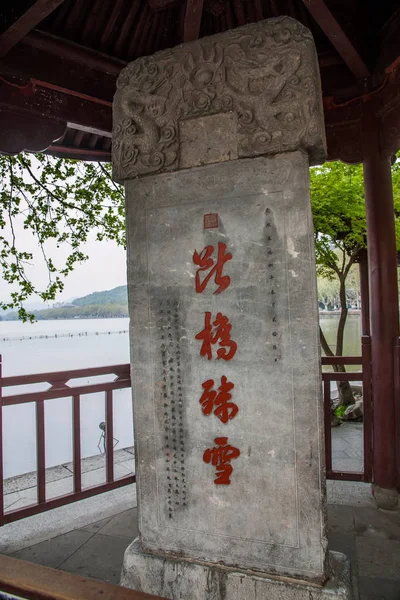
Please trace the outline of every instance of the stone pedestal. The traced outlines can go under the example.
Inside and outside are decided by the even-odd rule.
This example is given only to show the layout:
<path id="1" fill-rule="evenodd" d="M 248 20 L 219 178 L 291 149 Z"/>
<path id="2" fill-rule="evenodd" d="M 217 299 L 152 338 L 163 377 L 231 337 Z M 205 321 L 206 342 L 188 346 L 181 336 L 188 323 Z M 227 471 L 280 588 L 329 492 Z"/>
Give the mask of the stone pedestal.
<path id="1" fill-rule="evenodd" d="M 352 593 L 351 572 L 349 561 L 342 553 L 329 552 L 329 568 L 330 576 L 327 582 L 321 586 L 285 577 L 275 578 L 259 572 L 241 570 L 205 563 L 183 560 L 176 557 L 164 557 L 143 553 L 138 538 L 126 550 L 121 580 L 121 585 L 140 591 L 150 593 L 168 599 L 215 600 L 355 600 Z"/>
<path id="2" fill-rule="evenodd" d="M 324 156 L 323 122 L 317 65 L 310 33 L 296 21 L 285 18 L 262 22 L 135 61 L 122 72 L 114 105 L 114 168 L 116 178 L 125 182 L 127 215 L 128 271 L 132 374 L 140 539 L 126 551 L 122 584 L 175 600 L 247 600 L 251 598 L 310 598 L 312 593 L 349 597 L 348 584 L 338 585 L 343 570 L 329 567 L 326 552 L 321 387 L 316 285 L 308 165 Z"/>

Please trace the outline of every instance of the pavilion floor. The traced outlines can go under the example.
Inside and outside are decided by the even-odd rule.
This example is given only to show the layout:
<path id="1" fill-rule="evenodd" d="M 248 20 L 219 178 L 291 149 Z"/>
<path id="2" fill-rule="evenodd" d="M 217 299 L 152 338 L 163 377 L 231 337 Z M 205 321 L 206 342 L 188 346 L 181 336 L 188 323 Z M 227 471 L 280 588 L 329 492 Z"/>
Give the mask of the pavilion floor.
<path id="1" fill-rule="evenodd" d="M 7 525 L 0 529 L 0 552 L 28 561 L 116 584 L 119 580 L 124 552 L 127 546 L 138 534 L 137 522 L 136 491 L 132 485 L 109 493 Z M 371 600 L 400 600 L 400 512 L 393 513 L 378 511 L 375 507 L 370 491 L 370 485 L 356 482 L 328 481 L 328 536 L 330 549 L 343 552 L 351 559 L 357 600 Z M 333 453 L 339 452 L 337 459 L 344 460 L 343 450 L 348 454 L 357 453 L 357 445 L 355 440 L 350 447 L 333 444 Z M 357 427 L 353 426 L 353 434 L 355 439 Z M 356 459 L 349 455 L 349 461 Z M 339 434 L 334 431 L 333 437 Z"/>

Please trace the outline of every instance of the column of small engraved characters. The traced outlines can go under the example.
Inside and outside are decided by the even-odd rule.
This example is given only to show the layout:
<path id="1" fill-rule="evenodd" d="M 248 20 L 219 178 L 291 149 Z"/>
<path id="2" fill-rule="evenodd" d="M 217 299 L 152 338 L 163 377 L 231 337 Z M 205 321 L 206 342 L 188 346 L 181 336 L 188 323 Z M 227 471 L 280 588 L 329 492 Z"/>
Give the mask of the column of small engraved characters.
<path id="1" fill-rule="evenodd" d="M 167 485 L 167 496 L 168 516 L 172 519 L 174 510 L 181 504 L 186 507 L 187 496 L 184 457 L 184 442 L 183 413 L 180 340 L 178 302 L 166 301 L 161 303 L 160 315 L 161 327 L 161 351 L 163 370 L 163 408 L 166 457 Z"/>
<path id="2" fill-rule="evenodd" d="M 274 362 L 278 362 L 281 357 L 280 341 L 280 337 L 278 329 L 277 303 L 276 296 L 276 284 L 274 272 L 274 251 L 272 247 L 275 240 L 273 240 L 272 225 L 272 212 L 270 208 L 266 208 L 265 212 L 266 216 L 266 223 L 267 259 L 267 277 L 269 292 L 271 299 L 271 306 L 272 310 L 271 323 L 272 348 L 273 352 Z"/>
<path id="3" fill-rule="evenodd" d="M 204 319 L 204 329 L 194 337 L 202 343 L 199 355 L 211 361 L 213 357 L 213 346 L 217 344 L 216 359 L 226 361 L 232 360 L 237 350 L 237 344 L 231 337 L 232 328 L 228 317 L 218 312 L 214 319 L 211 312 L 206 311 Z M 232 259 L 232 255 L 228 251 L 225 243 L 219 241 L 216 259 L 212 258 L 215 254 L 215 247 L 211 245 L 206 246 L 200 253 L 195 251 L 193 255 L 193 262 L 198 267 L 195 277 L 195 285 L 196 293 L 202 293 L 213 278 L 217 288 L 213 294 L 219 294 L 223 292 L 229 287 L 231 280 L 229 276 L 223 274 L 224 264 Z M 213 414 L 225 425 L 236 416 L 239 410 L 238 406 L 231 401 L 234 384 L 223 374 L 219 385 L 212 379 L 205 380 L 202 385 L 203 391 L 199 401 L 205 416 Z M 230 462 L 240 456 L 240 450 L 229 444 L 228 437 L 218 437 L 214 439 L 215 446 L 206 450 L 203 455 L 203 461 L 216 467 L 216 477 L 214 481 L 215 485 L 229 485 L 233 468 Z"/>

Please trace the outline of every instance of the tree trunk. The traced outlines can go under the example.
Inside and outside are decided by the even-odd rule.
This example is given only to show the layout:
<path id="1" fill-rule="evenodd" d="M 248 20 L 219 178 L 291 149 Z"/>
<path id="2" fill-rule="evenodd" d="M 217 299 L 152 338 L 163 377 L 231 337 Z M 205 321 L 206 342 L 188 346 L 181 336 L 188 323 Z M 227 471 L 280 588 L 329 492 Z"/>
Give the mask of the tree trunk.
<path id="1" fill-rule="evenodd" d="M 337 384 L 339 395 L 339 405 L 344 406 L 348 406 L 355 403 L 353 392 L 349 381 L 342 381 L 341 382 L 337 382 Z M 342 371 L 345 371 L 344 366 Z"/>
<path id="2" fill-rule="evenodd" d="M 337 382 L 337 386 L 339 395 L 339 405 L 347 406 L 355 402 L 353 393 L 351 387 L 350 383 L 346 381 L 340 381 L 342 382 Z M 321 345 L 326 356 L 333 357 L 336 355 L 331 349 L 320 327 L 320 337 Z M 332 365 L 333 370 L 336 372 L 345 372 L 345 367 L 342 365 Z"/>
<path id="3" fill-rule="evenodd" d="M 337 356 L 343 356 L 344 332 L 348 313 L 346 297 L 345 275 L 342 274 L 339 278 L 340 284 L 339 292 L 341 309 L 337 332 L 336 353 Z M 339 395 L 339 405 L 347 406 L 355 403 L 354 396 L 351 387 L 350 382 L 347 381 L 337 382 L 337 384 Z M 345 366 L 339 365 L 336 372 L 346 372 Z"/>

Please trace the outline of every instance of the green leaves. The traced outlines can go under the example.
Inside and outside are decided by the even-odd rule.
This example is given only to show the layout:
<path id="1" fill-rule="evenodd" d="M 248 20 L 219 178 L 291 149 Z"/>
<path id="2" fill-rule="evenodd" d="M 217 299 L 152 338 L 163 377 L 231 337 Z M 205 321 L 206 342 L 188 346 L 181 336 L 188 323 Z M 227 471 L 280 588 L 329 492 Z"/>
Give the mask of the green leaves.
<path id="1" fill-rule="evenodd" d="M 332 162 L 310 169 L 310 182 L 315 238 L 317 270 L 319 275 L 327 278 L 344 275 L 349 261 L 354 262 L 360 249 L 367 247 L 366 226 L 363 174 L 362 165 L 349 165 L 339 162 Z M 397 160 L 392 169 L 397 244 L 400 250 L 400 160 Z"/>
<path id="2" fill-rule="evenodd" d="M 342 356 L 345 324 L 347 317 L 348 284 L 355 288 L 351 267 L 357 260 L 360 250 L 367 247 L 366 215 L 365 208 L 363 174 L 362 165 L 349 165 L 339 162 L 332 162 L 310 169 L 310 182 L 317 271 L 320 297 L 326 301 L 334 295 L 341 307 L 340 317 L 337 329 L 335 354 Z M 396 230 L 397 246 L 400 250 L 400 171 L 398 158 L 392 168 L 392 173 L 394 204 L 394 214 Z M 325 353 L 331 351 L 321 330 L 321 340 Z M 335 287 L 337 291 L 333 294 Z"/>
<path id="3" fill-rule="evenodd" d="M 24 309 L 24 302 L 35 293 L 44 301 L 53 300 L 64 287 L 64 280 L 77 264 L 87 259 L 82 247 L 94 231 L 96 240 L 109 239 L 125 247 L 124 193 L 122 188 L 111 180 L 111 165 L 53 158 L 42 154 L 31 155 L 23 153 L 17 156 L 0 156 L 0 265 L 3 279 L 14 286 L 8 302 L 0 302 L 0 309 L 18 309 L 19 319 L 33 321 L 35 317 Z M 46 286 L 39 289 L 30 281 L 29 268 L 38 258 L 38 254 L 44 260 L 48 271 L 48 281 Z M 37 241 L 37 253 L 25 250 L 22 237 L 18 232 L 22 229 L 32 233 Z M 60 265 L 58 248 L 69 248 L 66 257 Z"/>

